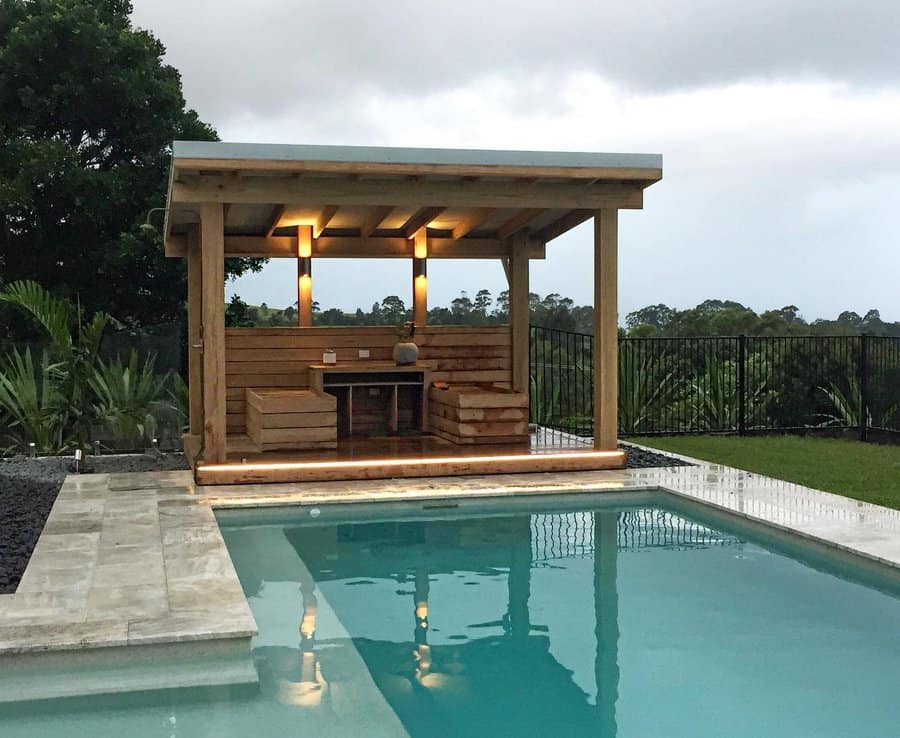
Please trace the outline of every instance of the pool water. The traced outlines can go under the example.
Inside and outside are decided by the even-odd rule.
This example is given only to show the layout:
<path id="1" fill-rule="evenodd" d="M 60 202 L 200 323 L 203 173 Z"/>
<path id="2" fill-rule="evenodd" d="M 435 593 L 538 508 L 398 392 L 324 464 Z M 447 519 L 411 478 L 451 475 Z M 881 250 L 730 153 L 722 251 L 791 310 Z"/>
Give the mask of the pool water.
<path id="1" fill-rule="evenodd" d="M 259 688 L 194 690 L 0 707 L 0 736 L 369 736 L 817 736 L 895 736 L 900 720 L 900 597 L 895 578 L 747 528 L 666 496 L 602 495 L 591 498 L 426 510 L 408 505 L 348 513 L 345 507 L 220 514 L 223 533 L 260 630 L 253 653 L 260 679 Z"/>

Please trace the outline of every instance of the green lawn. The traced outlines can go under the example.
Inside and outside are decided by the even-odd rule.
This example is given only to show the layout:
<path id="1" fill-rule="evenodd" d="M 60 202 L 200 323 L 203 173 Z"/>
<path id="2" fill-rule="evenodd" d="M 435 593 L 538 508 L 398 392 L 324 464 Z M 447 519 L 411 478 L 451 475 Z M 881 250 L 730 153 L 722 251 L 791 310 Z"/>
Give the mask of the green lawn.
<path id="1" fill-rule="evenodd" d="M 881 505 L 900 508 L 900 445 L 879 445 L 848 440 L 792 436 L 679 436 L 624 439 L 644 445 L 742 469 Z"/>

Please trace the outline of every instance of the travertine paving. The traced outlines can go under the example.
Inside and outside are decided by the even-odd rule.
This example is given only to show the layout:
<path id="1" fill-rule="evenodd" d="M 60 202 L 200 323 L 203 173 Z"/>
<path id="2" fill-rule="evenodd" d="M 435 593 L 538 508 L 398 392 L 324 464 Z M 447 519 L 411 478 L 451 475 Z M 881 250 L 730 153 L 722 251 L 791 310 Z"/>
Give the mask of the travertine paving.
<path id="1" fill-rule="evenodd" d="M 298 484 L 195 487 L 190 472 L 163 472 L 69 476 L 63 486 L 16 594 L 0 596 L 0 664 L 18 665 L 17 656 L 74 650 L 98 652 L 104 646 L 127 661 L 128 655 L 150 652 L 130 647 L 208 643 L 205 654 L 228 651 L 248 655 L 256 627 L 216 521 L 213 509 L 254 506 L 349 504 L 359 502 L 412 501 L 658 489 L 900 569 L 900 512 L 726 467 L 700 464 L 693 466 L 633 470 Z M 229 678 L 219 669 L 209 679 L 221 684 Z M 233 678 L 248 680 L 247 668 Z"/>
<path id="2" fill-rule="evenodd" d="M 0 599 L 0 654 L 225 638 L 251 638 L 257 630 L 210 506 L 183 503 L 194 493 L 189 471 L 133 474 L 69 476 L 64 483 L 16 593 Z"/>

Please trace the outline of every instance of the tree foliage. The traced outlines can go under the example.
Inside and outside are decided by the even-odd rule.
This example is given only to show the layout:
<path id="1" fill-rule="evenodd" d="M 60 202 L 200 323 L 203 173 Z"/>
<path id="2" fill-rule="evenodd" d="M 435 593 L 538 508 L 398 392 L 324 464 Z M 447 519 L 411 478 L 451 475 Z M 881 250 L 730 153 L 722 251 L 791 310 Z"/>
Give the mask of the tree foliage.
<path id="1" fill-rule="evenodd" d="M 757 313 L 735 301 L 709 299 L 690 309 L 680 310 L 661 304 L 651 305 L 627 314 L 624 319 L 628 337 L 684 337 L 754 335 L 857 335 L 864 332 L 874 335 L 900 336 L 900 322 L 888 323 L 882 321 L 878 310 L 870 310 L 864 316 L 848 311 L 841 312 L 835 320 L 818 319 L 808 323 L 794 305 Z M 494 299 L 489 290 L 480 289 L 473 299 L 464 291 L 447 306 L 435 306 L 428 310 L 428 323 L 434 325 L 496 325 L 509 323 L 509 292 L 504 290 Z M 577 305 L 572 299 L 554 292 L 544 296 L 532 292 L 529 296 L 531 325 L 586 334 L 593 332 L 593 307 Z M 369 312 L 359 309 L 350 313 L 334 308 L 322 311 L 316 302 L 313 307 L 314 325 L 392 325 L 412 319 L 412 311 L 399 296 L 391 295 L 374 304 Z M 279 311 L 265 306 L 251 306 L 234 295 L 226 311 L 226 323 L 232 326 L 296 326 L 296 305 Z"/>
<path id="2" fill-rule="evenodd" d="M 131 2 L 119 0 L 0 0 L 0 217 L 0 284 L 28 278 L 39 282 L 56 295 L 74 300 L 77 295 L 89 314 L 103 309 L 125 324 L 153 323 L 180 318 L 183 310 L 185 273 L 182 260 L 164 258 L 160 235 L 139 229 L 150 208 L 164 205 L 171 143 L 173 139 L 217 140 L 216 132 L 185 105 L 178 71 L 163 62 L 164 46 L 151 34 L 130 25 Z M 232 275 L 257 266 L 256 261 L 239 260 L 228 265 Z"/>
<path id="3" fill-rule="evenodd" d="M 736 301 L 709 299 L 690 309 L 680 310 L 661 304 L 649 306 L 627 314 L 625 321 L 629 337 L 681 337 L 750 335 L 754 336 L 785 335 L 857 335 L 864 332 L 873 335 L 900 336 L 900 322 L 888 323 L 882 321 L 878 310 L 869 310 L 863 317 L 852 311 L 841 312 L 835 320 L 818 319 L 808 322 L 802 316 L 797 306 L 791 305 L 758 313 Z"/>

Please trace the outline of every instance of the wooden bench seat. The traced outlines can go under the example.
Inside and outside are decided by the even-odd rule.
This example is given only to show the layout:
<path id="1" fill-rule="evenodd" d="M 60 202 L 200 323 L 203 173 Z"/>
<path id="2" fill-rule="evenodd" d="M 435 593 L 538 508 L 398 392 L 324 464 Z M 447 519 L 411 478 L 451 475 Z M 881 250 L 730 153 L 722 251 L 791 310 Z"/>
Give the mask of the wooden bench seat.
<path id="1" fill-rule="evenodd" d="M 337 445 L 337 426 L 336 397 L 313 389 L 286 389 L 282 388 L 264 389 L 247 388 L 246 393 L 246 421 L 247 435 L 262 451 L 286 449 L 295 450 L 334 449 Z"/>
<path id="2" fill-rule="evenodd" d="M 441 389 L 432 386 L 429 391 L 429 424 L 433 434 L 459 444 L 505 444 L 529 442 L 529 412 L 527 395 L 498 385 L 476 385 L 464 384 Z"/>

